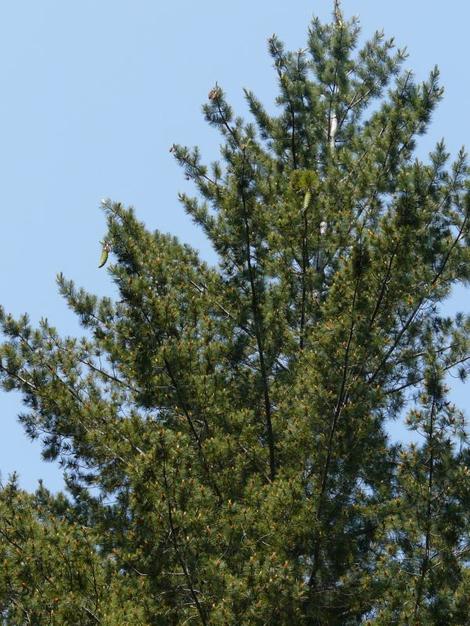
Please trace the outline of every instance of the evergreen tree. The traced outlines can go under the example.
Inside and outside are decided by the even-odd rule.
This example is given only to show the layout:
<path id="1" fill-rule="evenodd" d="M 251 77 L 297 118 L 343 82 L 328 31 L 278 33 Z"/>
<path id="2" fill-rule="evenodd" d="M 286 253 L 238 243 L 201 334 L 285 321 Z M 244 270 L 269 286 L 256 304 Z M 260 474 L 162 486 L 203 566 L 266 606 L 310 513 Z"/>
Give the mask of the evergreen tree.
<path id="1" fill-rule="evenodd" d="M 312 20 L 305 49 L 289 53 L 275 35 L 268 40 L 279 87 L 278 115 L 271 115 L 250 90 L 245 93 L 254 123 L 235 117 L 218 84 L 210 92 L 203 114 L 222 136 L 221 161 L 205 166 L 198 150 L 175 145 L 170 149 L 198 190 L 197 197 L 179 196 L 188 214 L 201 226 L 219 258 L 217 267 L 203 262 L 197 252 L 168 235 L 148 231 L 131 210 L 109 200 L 103 205 L 108 219 L 101 264 L 112 258 L 108 271 L 120 293 L 116 301 L 89 294 L 59 274 L 58 288 L 86 330 L 82 338 L 61 337 L 45 319 L 36 330 L 26 316 L 16 319 L 1 311 L 0 377 L 4 390 L 20 390 L 27 410 L 19 417 L 29 437 L 41 439 L 45 458 L 61 461 L 69 493 L 53 495 L 42 485 L 34 495 L 21 491 L 14 478 L 0 492 L 0 609 L 5 624 L 202 625 L 462 625 L 468 623 L 470 600 L 470 453 L 462 413 L 448 401 L 445 376 L 452 369 L 465 378 L 469 355 L 469 317 L 443 317 L 440 305 L 455 286 L 470 279 L 469 171 L 463 150 L 452 165 L 442 141 L 424 162 L 415 156 L 416 139 L 425 132 L 442 93 L 436 68 L 422 84 L 402 68 L 407 55 L 379 32 L 360 49 L 358 20 L 344 20 L 337 2 L 331 25 Z M 410 427 L 422 435 L 420 444 L 391 444 L 386 423 L 405 415 Z"/>

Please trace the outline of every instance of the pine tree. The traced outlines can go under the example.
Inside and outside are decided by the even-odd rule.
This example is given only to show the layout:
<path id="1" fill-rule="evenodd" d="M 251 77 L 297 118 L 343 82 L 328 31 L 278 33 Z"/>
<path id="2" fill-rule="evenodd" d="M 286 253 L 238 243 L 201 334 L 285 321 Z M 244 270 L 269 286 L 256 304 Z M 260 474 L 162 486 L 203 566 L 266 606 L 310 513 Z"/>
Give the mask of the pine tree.
<path id="1" fill-rule="evenodd" d="M 442 141 L 424 162 L 416 157 L 416 139 L 426 131 L 442 93 L 436 68 L 422 84 L 402 68 L 407 55 L 379 32 L 360 49 L 358 20 L 345 21 L 337 1 L 332 23 L 311 22 L 306 49 L 289 53 L 275 35 L 268 40 L 279 87 L 276 115 L 270 114 L 251 91 L 245 92 L 253 123 L 235 116 L 219 84 L 210 90 L 203 115 L 222 137 L 220 161 L 205 166 L 198 150 L 175 145 L 170 149 L 197 190 L 197 196 L 179 195 L 185 210 L 205 232 L 220 261 L 216 267 L 203 262 L 195 250 L 170 236 L 147 230 L 131 209 L 111 200 L 103 203 L 108 222 L 103 247 L 113 261 L 107 269 L 120 295 L 115 301 L 87 293 L 59 274 L 59 290 L 84 327 L 84 337 L 61 337 L 45 319 L 34 329 L 25 315 L 17 320 L 1 310 L 0 376 L 4 390 L 20 390 L 27 410 L 19 417 L 29 438 L 41 438 L 45 458 L 59 460 L 64 471 L 68 494 L 53 495 L 43 486 L 33 495 L 20 490 L 14 477 L 0 492 L 0 605 L 4 624 L 254 625 L 467 624 L 470 595 L 470 454 L 463 416 L 448 400 L 445 375 L 452 370 L 467 376 L 470 318 L 443 316 L 441 305 L 456 284 L 469 284 L 469 171 L 463 149 L 452 165 Z M 405 415 L 409 427 L 422 435 L 420 444 L 391 444 L 386 424 Z"/>

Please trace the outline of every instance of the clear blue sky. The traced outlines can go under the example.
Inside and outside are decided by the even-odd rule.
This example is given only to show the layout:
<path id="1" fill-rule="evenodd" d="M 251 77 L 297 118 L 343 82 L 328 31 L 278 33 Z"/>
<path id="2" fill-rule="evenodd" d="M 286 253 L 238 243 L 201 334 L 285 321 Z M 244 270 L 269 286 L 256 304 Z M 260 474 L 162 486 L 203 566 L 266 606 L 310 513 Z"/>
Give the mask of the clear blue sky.
<path id="1" fill-rule="evenodd" d="M 235 0 L 231 3 L 212 0 L 126 0 L 22 0 L 2 3 L 0 10 L 0 174 L 1 178 L 0 235 L 0 302 L 14 315 L 27 311 L 35 323 L 44 315 L 64 333 L 76 334 L 77 323 L 57 294 L 54 275 L 60 271 L 94 293 L 111 293 L 106 271 L 96 269 L 105 222 L 99 208 L 100 198 L 108 197 L 133 205 L 149 227 L 170 231 L 208 255 L 207 244 L 177 203 L 177 193 L 187 185 L 167 149 L 174 142 L 200 146 L 209 159 L 216 155 L 218 137 L 205 125 L 199 109 L 216 80 L 222 85 L 238 112 L 245 113 L 241 87 L 250 87 L 267 103 L 274 95 L 274 76 L 266 50 L 266 39 L 275 31 L 293 50 L 304 46 L 309 20 L 314 13 L 324 20 L 330 15 L 332 0 Z M 470 81 L 468 77 L 470 4 L 467 0 L 343 0 L 345 16 L 360 15 L 364 37 L 382 27 L 410 52 L 408 64 L 423 79 L 434 64 L 439 64 L 447 94 L 420 149 L 428 149 L 444 135 L 453 154 L 464 143 L 469 144 Z M 62 484 L 57 467 L 41 462 L 39 445 L 28 442 L 15 418 L 21 407 L 18 396 L 0 393 L 0 470 L 4 479 L 16 468 L 23 486 L 32 490 L 41 476 L 54 490 Z M 458 292 L 449 307 L 469 311 L 468 293 Z M 454 397 L 470 412 L 462 388 L 455 388 Z"/>

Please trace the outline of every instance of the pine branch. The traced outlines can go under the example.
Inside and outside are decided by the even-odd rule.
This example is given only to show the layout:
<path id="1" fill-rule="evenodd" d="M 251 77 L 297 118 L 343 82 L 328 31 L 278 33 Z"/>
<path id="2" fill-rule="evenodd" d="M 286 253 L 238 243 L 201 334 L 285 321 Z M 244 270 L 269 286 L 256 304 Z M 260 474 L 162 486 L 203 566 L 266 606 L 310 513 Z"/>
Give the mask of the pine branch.
<path id="1" fill-rule="evenodd" d="M 205 612 L 199 601 L 198 594 L 193 584 L 192 577 L 188 566 L 180 550 L 178 542 L 178 536 L 173 519 L 172 500 L 166 469 L 166 449 L 162 445 L 163 461 L 162 467 L 164 483 L 166 494 L 168 520 L 170 528 L 170 536 L 173 543 L 174 549 L 181 567 L 184 573 L 190 592 L 191 596 L 196 607 L 203 626 L 208 626 L 208 623 Z"/>
<path id="2" fill-rule="evenodd" d="M 261 316 L 259 306 L 258 297 L 255 284 L 255 272 L 251 262 L 251 242 L 248 218 L 248 212 L 245 191 L 245 175 L 246 153 L 243 149 L 243 157 L 241 178 L 241 182 L 240 186 L 243 211 L 243 217 L 245 233 L 245 243 L 246 259 L 251 290 L 252 306 L 261 372 L 263 389 L 266 423 L 270 462 L 270 479 L 274 480 L 276 473 L 276 464 L 274 439 L 272 423 L 271 406 L 267 369 L 265 364 L 264 345 L 264 341 L 261 326 Z"/>
<path id="3" fill-rule="evenodd" d="M 353 338 L 356 319 L 355 318 L 356 301 L 360 282 L 360 276 L 356 280 L 351 309 L 351 321 L 348 339 L 346 347 L 340 388 L 330 428 L 327 446 L 327 454 L 322 473 L 320 492 L 318 498 L 318 502 L 316 518 L 320 521 L 326 492 L 330 466 L 333 454 L 333 440 L 338 422 L 344 405 L 346 384 L 348 375 L 350 350 Z M 320 566 L 319 558 L 320 552 L 320 538 L 317 536 L 314 549 L 313 558 L 313 567 L 308 582 L 309 588 L 314 586 L 317 573 Z"/>
<path id="4" fill-rule="evenodd" d="M 436 406 L 436 398 L 433 396 L 430 412 L 430 425 L 429 436 L 430 456 L 428 478 L 428 486 L 426 516 L 425 543 L 425 553 L 421 565 L 419 578 L 416 587 L 416 595 L 413 613 L 413 619 L 417 620 L 422 601 L 425 580 L 429 567 L 431 545 L 432 501 L 434 466 L 434 421 Z"/>
<path id="5" fill-rule="evenodd" d="M 391 356 L 398 347 L 404 334 L 405 334 L 416 317 L 422 306 L 430 296 L 432 290 L 441 277 L 446 267 L 452 252 L 460 240 L 467 224 L 469 210 L 467 210 L 465 217 L 456 236 L 445 257 L 438 272 L 435 275 L 430 283 L 428 290 L 428 294 L 419 298 L 418 302 L 411 312 L 404 324 L 396 336 L 394 341 L 390 348 L 387 351 L 372 376 L 367 380 L 370 385 L 374 382 L 381 371 L 385 366 Z"/>

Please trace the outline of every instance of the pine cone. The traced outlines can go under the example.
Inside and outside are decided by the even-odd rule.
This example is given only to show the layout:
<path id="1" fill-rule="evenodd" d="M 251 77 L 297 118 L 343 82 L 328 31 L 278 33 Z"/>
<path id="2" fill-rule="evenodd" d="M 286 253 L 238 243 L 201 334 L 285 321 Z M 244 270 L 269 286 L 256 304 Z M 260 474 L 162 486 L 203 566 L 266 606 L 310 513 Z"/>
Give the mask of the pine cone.
<path id="1" fill-rule="evenodd" d="M 209 92 L 208 96 L 209 100 L 214 101 L 218 100 L 221 96 L 222 94 L 222 90 L 216 84 L 216 86 L 212 88 Z"/>

